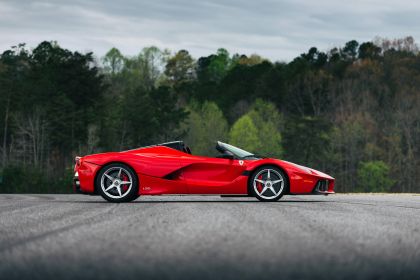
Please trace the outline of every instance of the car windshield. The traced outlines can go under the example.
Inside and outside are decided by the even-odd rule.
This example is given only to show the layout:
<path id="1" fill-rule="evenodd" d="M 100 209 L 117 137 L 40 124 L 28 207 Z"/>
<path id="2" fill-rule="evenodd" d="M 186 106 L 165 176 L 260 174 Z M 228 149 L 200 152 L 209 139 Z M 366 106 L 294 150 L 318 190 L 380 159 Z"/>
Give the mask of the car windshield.
<path id="1" fill-rule="evenodd" d="M 239 148 L 232 145 L 220 142 L 218 142 L 220 146 L 224 148 L 226 150 L 230 152 L 236 156 L 240 158 L 251 157 L 255 155 L 249 152 Z"/>

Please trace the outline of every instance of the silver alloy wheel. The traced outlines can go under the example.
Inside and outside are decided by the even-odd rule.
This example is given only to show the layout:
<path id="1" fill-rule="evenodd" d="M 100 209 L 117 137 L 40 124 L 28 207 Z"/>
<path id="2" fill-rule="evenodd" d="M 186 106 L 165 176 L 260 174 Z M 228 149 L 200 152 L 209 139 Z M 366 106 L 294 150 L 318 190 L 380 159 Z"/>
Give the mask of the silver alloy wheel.
<path id="1" fill-rule="evenodd" d="M 260 171 L 254 178 L 253 185 L 255 193 L 259 196 L 264 199 L 273 199 L 279 196 L 282 192 L 284 188 L 284 178 L 280 173 L 273 169 L 268 168 Z M 260 192 L 259 187 L 263 188 Z"/>
<path id="2" fill-rule="evenodd" d="M 111 167 L 104 172 L 101 178 L 101 187 L 103 191 L 108 197 L 116 199 L 120 199 L 124 197 L 129 193 L 131 189 L 133 184 L 133 180 L 131 175 L 129 171 L 121 167 Z M 129 186 L 126 188 L 122 186 L 128 185 Z"/>

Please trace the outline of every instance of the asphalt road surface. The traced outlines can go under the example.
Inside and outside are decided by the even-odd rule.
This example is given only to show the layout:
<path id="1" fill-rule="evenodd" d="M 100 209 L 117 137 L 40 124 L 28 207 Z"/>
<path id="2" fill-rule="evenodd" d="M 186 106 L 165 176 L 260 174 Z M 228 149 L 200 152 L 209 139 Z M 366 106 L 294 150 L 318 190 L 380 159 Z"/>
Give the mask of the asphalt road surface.
<path id="1" fill-rule="evenodd" d="M 177 196 L 141 197 L 133 203 L 121 204 L 107 203 L 99 197 L 76 195 L 5 195 L 0 195 L 0 279 L 252 279 L 420 279 L 420 195 L 407 194 L 399 195 L 372 195 L 286 196 L 279 202 L 263 203 L 251 198 L 221 198 L 217 196 Z"/>

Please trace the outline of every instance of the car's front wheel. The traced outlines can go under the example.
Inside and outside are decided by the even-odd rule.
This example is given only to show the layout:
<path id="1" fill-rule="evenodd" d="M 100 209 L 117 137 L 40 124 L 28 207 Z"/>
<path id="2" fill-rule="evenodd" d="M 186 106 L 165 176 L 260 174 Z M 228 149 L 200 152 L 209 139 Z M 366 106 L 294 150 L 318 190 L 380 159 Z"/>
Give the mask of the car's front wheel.
<path id="1" fill-rule="evenodd" d="M 134 200 L 138 197 L 138 180 L 136 174 L 127 166 L 123 164 L 118 163 L 114 163 L 106 166 L 100 170 L 95 182 L 97 190 L 102 197 L 108 201 L 113 202 L 128 202 Z"/>
<path id="2" fill-rule="evenodd" d="M 261 201 L 276 201 L 280 199 L 283 195 L 288 187 L 288 181 L 286 176 L 283 171 L 276 167 L 272 166 L 264 166 L 259 168 L 254 171 L 249 182 L 250 186 L 249 187 L 250 191 L 255 197 Z"/>

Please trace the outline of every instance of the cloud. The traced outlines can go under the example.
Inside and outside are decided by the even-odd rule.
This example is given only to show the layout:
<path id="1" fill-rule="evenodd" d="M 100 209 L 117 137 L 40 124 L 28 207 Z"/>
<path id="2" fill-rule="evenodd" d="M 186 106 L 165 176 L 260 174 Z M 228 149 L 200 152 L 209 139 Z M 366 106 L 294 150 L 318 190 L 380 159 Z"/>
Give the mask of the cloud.
<path id="1" fill-rule="evenodd" d="M 34 48 L 42 40 L 57 40 L 61 46 L 74 50 L 93 51 L 100 57 L 110 48 L 115 46 L 127 55 L 136 55 L 144 46 L 155 45 L 173 50 L 187 49 L 196 57 L 210 54 L 220 47 L 224 47 L 230 51 L 248 54 L 256 53 L 274 60 L 289 60 L 315 45 L 322 50 L 341 45 L 352 39 L 366 41 L 378 36 L 393 38 L 411 35 L 415 38 L 420 38 L 420 31 L 417 27 L 420 23 L 420 2 L 406 0 L 394 1 L 363 0 L 345 1 L 320 0 L 316 1 L 290 0 L 263 0 L 255 1 L 233 0 L 155 0 L 151 1 L 127 0 L 122 1 L 96 0 L 55 1 L 51 0 L 23 0 L 19 1 L 3 0 L 0 4 L 0 51 L 4 50 L 23 41 Z"/>

